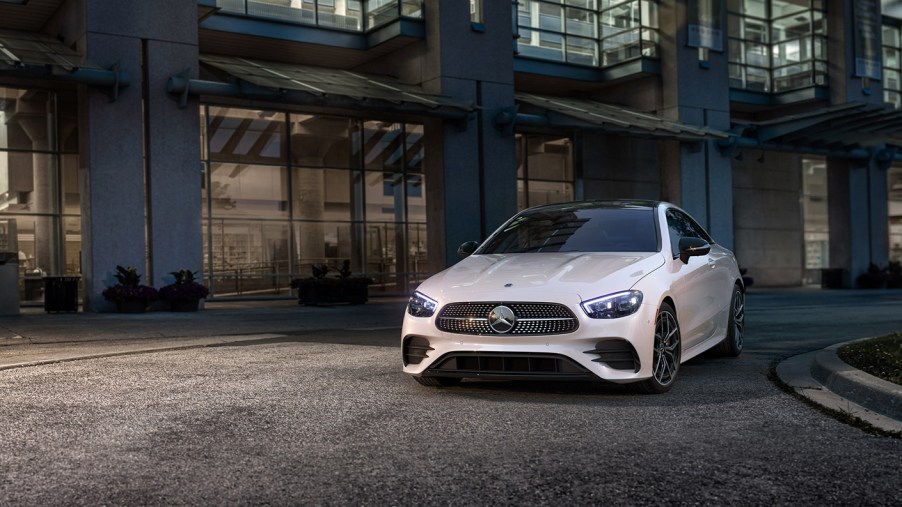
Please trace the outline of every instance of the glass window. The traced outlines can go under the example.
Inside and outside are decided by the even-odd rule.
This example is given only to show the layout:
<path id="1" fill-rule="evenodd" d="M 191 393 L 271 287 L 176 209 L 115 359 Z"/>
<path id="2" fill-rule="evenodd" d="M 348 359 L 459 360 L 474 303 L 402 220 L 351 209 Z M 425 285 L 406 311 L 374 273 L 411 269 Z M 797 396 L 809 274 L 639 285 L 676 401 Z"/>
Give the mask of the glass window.
<path id="1" fill-rule="evenodd" d="M 624 208 L 593 208 L 572 206 L 558 209 L 537 208 L 517 216 L 489 239 L 478 252 L 484 254 L 560 252 L 654 252 L 658 250 L 658 242 L 653 210 Z"/>
<path id="2" fill-rule="evenodd" d="M 666 216 L 673 257 L 679 256 L 679 240 L 684 237 L 703 239 L 711 243 L 712 240 L 701 226 L 700 226 L 689 216 L 677 210 L 669 209 Z"/>
<path id="3" fill-rule="evenodd" d="M 285 115 L 281 113 L 236 108 L 210 107 L 207 127 L 208 145 L 212 159 L 235 162 L 240 161 L 251 163 L 284 163 L 287 158 Z"/>
<path id="4" fill-rule="evenodd" d="M 579 0 L 522 0 L 517 3 L 518 43 L 518 53 L 523 56 L 594 66 L 609 66 L 641 57 L 657 57 L 658 37 L 658 13 L 656 0 L 609 1 Z"/>
<path id="5" fill-rule="evenodd" d="M 291 118 L 291 137 L 290 146 L 292 164 L 310 167 L 352 168 L 360 167 L 359 152 L 354 150 L 352 136 L 357 134 L 358 122 L 347 118 L 315 115 L 293 114 Z"/>
<path id="6" fill-rule="evenodd" d="M 205 160 L 204 203 L 204 242 L 213 296 L 287 295 L 291 278 L 310 276 L 312 264 L 338 269 L 347 259 L 353 271 L 377 279 L 370 292 L 405 293 L 417 281 L 425 277 L 426 244 L 425 239 L 426 210 L 424 129 L 422 125 L 317 115 L 265 111 L 229 110 L 208 106 L 204 143 L 212 160 Z M 278 138 L 289 164 L 249 163 L 249 151 L 236 149 L 268 136 L 271 143 L 283 129 L 290 132 L 290 141 Z M 271 117 L 272 122 L 257 123 Z"/>
<path id="7" fill-rule="evenodd" d="M 476 23 L 484 23 L 483 0 L 469 0 L 470 6 L 470 18 L 471 22 Z"/>
<path id="8" fill-rule="evenodd" d="M 896 167 L 892 167 L 888 170 L 887 177 L 888 200 L 889 246 L 889 260 L 897 262 L 902 262 L 902 168 Z"/>
<path id="9" fill-rule="evenodd" d="M 204 224 L 205 255 L 208 260 L 207 272 L 215 291 L 215 295 L 220 297 L 243 296 L 254 296 L 264 294 L 288 294 L 287 287 L 290 282 L 289 257 L 289 225 L 287 221 L 280 222 L 214 219 Z"/>
<path id="10" fill-rule="evenodd" d="M 898 109 L 902 106 L 902 102 L 900 92 L 902 92 L 902 80 L 899 79 L 902 75 L 902 59 L 900 59 L 900 53 L 902 53 L 902 37 L 900 37 L 900 29 L 895 26 L 883 25 L 883 77 L 884 101 Z"/>
<path id="11" fill-rule="evenodd" d="M 728 54 L 731 67 L 731 86 L 753 91 L 780 92 L 814 85 L 826 84 L 826 22 L 822 3 L 805 0 L 730 0 L 728 4 Z"/>
<path id="12" fill-rule="evenodd" d="M 288 218 L 288 199 L 287 168 L 279 166 L 269 166 L 214 162 L 210 164 L 210 179 L 209 206 L 213 216 L 251 217 L 262 218 Z"/>
<path id="13" fill-rule="evenodd" d="M 43 297 L 43 275 L 79 274 L 81 270 L 80 259 L 81 246 L 80 193 L 78 181 L 78 138 L 75 94 L 30 88 L 26 89 L 0 87 L 0 219 L 15 225 L 19 262 L 19 292 L 22 301 L 40 302 Z"/>
<path id="14" fill-rule="evenodd" d="M 829 267 L 829 230 L 828 207 L 827 168 L 824 159 L 802 159 L 802 213 L 803 211 L 806 283 L 819 283 L 820 269 Z"/>
<path id="15" fill-rule="evenodd" d="M 572 143 L 570 138 L 517 133 L 518 205 L 521 209 L 532 206 L 571 201 L 575 200 L 575 186 L 572 155 Z"/>
<path id="16" fill-rule="evenodd" d="M 217 0 L 216 4 L 226 13 L 270 18 L 294 23 L 316 25 L 328 28 L 357 31 L 368 30 L 397 20 L 401 17 L 422 18 L 423 0 Z M 367 26 L 362 25 L 366 18 Z"/>

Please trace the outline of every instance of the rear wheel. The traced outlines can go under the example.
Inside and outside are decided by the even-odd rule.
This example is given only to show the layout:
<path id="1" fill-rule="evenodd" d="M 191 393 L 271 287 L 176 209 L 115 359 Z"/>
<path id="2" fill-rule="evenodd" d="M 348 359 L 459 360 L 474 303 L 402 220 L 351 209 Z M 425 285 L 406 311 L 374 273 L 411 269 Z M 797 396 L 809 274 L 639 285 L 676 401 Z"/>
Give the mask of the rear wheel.
<path id="1" fill-rule="evenodd" d="M 723 341 L 719 343 L 717 349 L 721 354 L 732 357 L 736 357 L 741 353 L 744 342 L 744 330 L 745 326 L 744 315 L 744 295 L 739 286 L 734 286 L 730 307 L 727 333 Z"/>
<path id="2" fill-rule="evenodd" d="M 413 378 L 421 385 L 433 387 L 442 387 L 440 386 L 448 387 L 458 385 L 462 379 L 457 377 L 435 377 L 417 376 Z"/>
<path id="3" fill-rule="evenodd" d="M 663 303 L 660 308 L 655 322 L 654 345 L 652 364 L 652 377 L 637 384 L 637 388 L 642 392 L 649 394 L 659 394 L 669 391 L 676 379 L 680 364 L 681 350 L 680 330 L 674 309 L 668 303 Z"/>

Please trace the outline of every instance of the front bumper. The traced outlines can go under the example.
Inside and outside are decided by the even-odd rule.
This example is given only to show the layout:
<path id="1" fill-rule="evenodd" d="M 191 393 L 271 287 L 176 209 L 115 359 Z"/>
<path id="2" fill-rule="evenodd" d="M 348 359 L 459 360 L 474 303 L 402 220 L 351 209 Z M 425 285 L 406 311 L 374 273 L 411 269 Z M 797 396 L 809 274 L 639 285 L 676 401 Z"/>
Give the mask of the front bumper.
<path id="1" fill-rule="evenodd" d="M 633 382 L 651 377 L 655 317 L 657 309 L 656 305 L 644 303 L 635 314 L 617 319 L 592 319 L 585 314 L 577 303 L 570 302 L 567 306 L 580 322 L 578 328 L 571 333 L 547 335 L 474 334 L 458 334 L 439 330 L 435 323 L 440 307 L 431 318 L 418 318 L 406 313 L 402 329 L 403 371 L 414 376 L 441 376 L 471 378 L 514 379 L 601 380 L 622 383 Z"/>

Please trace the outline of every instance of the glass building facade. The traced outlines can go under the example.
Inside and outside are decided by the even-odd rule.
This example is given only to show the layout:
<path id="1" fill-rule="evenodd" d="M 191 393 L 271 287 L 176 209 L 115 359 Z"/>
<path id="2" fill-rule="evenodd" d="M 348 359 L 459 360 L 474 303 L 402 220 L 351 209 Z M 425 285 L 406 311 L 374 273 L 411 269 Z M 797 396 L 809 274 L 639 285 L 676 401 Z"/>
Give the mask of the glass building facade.
<path id="1" fill-rule="evenodd" d="M 403 17 L 419 19 L 423 17 L 423 0 L 217 0 L 217 5 L 224 12 L 317 26 L 324 28 L 354 31 L 365 31 L 377 28 Z"/>
<path id="2" fill-rule="evenodd" d="M 589 66 L 607 67 L 643 57 L 658 57 L 658 19 L 657 0 L 518 0 L 517 5 L 517 53 L 522 56 Z"/>
<path id="3" fill-rule="evenodd" d="M 823 0 L 731 0 L 727 2 L 728 14 L 728 43 L 730 87 L 752 91 L 778 93 L 816 85 L 827 86 L 827 27 Z"/>
<path id="4" fill-rule="evenodd" d="M 576 200 L 573 161 L 572 138 L 521 133 L 516 135 L 518 192 L 518 208 L 522 210 L 528 207 Z"/>
<path id="5" fill-rule="evenodd" d="M 18 247 L 20 298 L 24 301 L 40 301 L 43 296 L 43 276 L 80 274 L 81 228 L 80 193 L 78 179 L 78 136 L 76 98 L 74 93 L 31 88 L 27 89 L 0 87 L 0 219 L 15 221 Z"/>
<path id="6" fill-rule="evenodd" d="M 424 277 L 426 253 L 426 183 L 423 167 L 425 154 L 422 125 L 340 117 L 211 106 L 203 107 L 203 209 L 205 268 L 214 297 L 287 294 L 291 278 L 311 276 L 312 267 L 325 265 L 336 270 L 347 260 L 353 272 L 374 278 L 371 293 L 406 293 L 410 285 Z"/>

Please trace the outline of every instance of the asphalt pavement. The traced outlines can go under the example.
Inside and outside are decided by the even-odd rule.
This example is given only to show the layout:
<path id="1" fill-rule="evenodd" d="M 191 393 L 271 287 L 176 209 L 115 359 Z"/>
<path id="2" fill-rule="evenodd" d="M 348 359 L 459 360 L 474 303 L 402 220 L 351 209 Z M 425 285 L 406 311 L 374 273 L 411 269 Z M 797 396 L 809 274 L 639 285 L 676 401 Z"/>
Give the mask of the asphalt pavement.
<path id="1" fill-rule="evenodd" d="M 96 313 L 47 313 L 40 307 L 25 307 L 19 315 L 0 316 L 0 370 L 90 358 L 209 346 L 240 342 L 262 342 L 282 336 L 333 331 L 399 330 L 406 301 L 402 298 L 374 298 L 365 305 L 302 306 L 294 300 L 207 302 L 202 310 L 195 313 L 152 311 L 140 314 Z M 760 330 L 771 336 L 765 351 L 781 361 L 776 370 L 781 381 L 813 402 L 858 418 L 887 431 L 902 432 L 902 387 L 873 377 L 840 361 L 835 350 L 845 342 L 902 329 L 902 291 L 830 291 L 791 289 L 787 290 L 751 290 L 747 301 L 750 337 Z M 861 314 L 872 327 L 853 325 L 842 336 L 813 329 L 807 334 L 801 329 L 791 329 L 792 314 L 783 322 L 779 314 L 781 306 L 800 308 L 807 314 L 822 312 L 827 326 L 831 317 L 837 319 L 834 329 L 842 329 L 843 315 L 834 309 Z M 755 322 L 757 308 L 769 308 L 771 322 Z M 878 312 L 868 318 L 867 311 Z"/>

